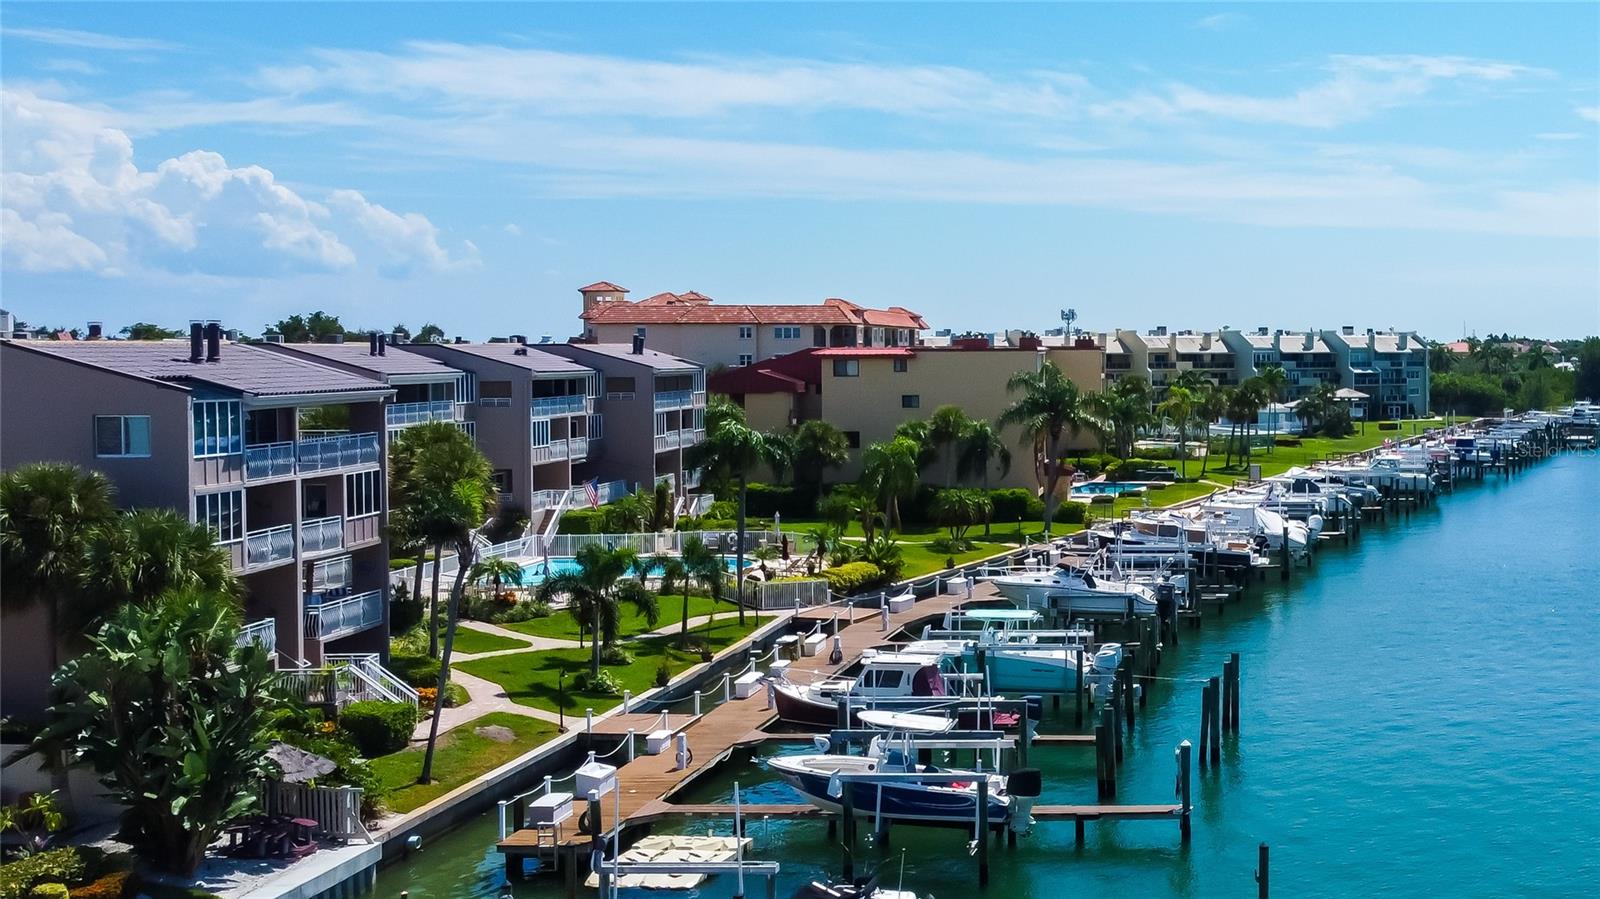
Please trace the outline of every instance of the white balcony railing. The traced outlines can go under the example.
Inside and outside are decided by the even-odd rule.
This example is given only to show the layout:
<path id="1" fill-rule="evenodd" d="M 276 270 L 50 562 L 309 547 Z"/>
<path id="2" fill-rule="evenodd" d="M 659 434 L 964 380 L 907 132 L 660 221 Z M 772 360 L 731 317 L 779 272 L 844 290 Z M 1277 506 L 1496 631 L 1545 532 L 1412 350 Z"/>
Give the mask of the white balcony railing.
<path id="1" fill-rule="evenodd" d="M 570 456 L 569 441 L 565 438 L 552 440 L 549 444 L 540 446 L 532 446 L 531 464 L 541 464 L 566 459 Z"/>
<path id="2" fill-rule="evenodd" d="M 559 505 L 563 496 L 568 492 L 563 490 L 542 490 L 533 492 L 529 512 L 535 512 L 553 508 Z"/>
<path id="3" fill-rule="evenodd" d="M 353 565 L 349 555 L 316 562 L 312 567 L 310 587 L 312 592 L 325 592 L 349 587 L 352 582 Z"/>
<path id="4" fill-rule="evenodd" d="M 385 417 L 387 426 L 393 428 L 435 421 L 449 422 L 456 419 L 456 404 L 449 400 L 440 400 L 394 404 L 385 407 Z"/>
<path id="5" fill-rule="evenodd" d="M 690 406 L 694 400 L 694 392 L 687 390 L 656 392 L 654 400 L 654 408 L 658 411 L 667 410 Z"/>
<path id="6" fill-rule="evenodd" d="M 241 628 L 237 641 L 237 646 L 244 647 L 253 642 L 261 646 L 270 658 L 276 651 L 276 640 L 275 619 L 268 618 L 252 622 Z"/>
<path id="7" fill-rule="evenodd" d="M 531 415 L 536 418 L 543 418 L 552 416 L 582 414 L 588 412 L 587 397 L 581 395 L 570 395 L 534 398 L 531 402 Z"/>
<path id="8" fill-rule="evenodd" d="M 300 441 L 296 444 L 296 453 L 299 472 L 303 474 L 354 466 L 376 464 L 379 460 L 379 446 L 377 433 L 361 433 L 340 435 Z"/>
<path id="9" fill-rule="evenodd" d="M 383 619 L 383 605 L 384 595 L 382 590 L 374 590 L 310 606 L 306 610 L 306 625 L 308 636 L 324 641 L 333 640 L 380 625 Z"/>
<path id="10" fill-rule="evenodd" d="M 681 443 L 681 431 L 670 431 L 666 433 L 656 435 L 654 439 L 654 448 L 656 452 L 665 452 L 679 447 Z"/>
<path id="11" fill-rule="evenodd" d="M 318 552 L 341 548 L 343 544 L 344 534 L 343 519 L 341 515 L 303 521 L 301 525 L 301 548 L 304 553 Z"/>
<path id="12" fill-rule="evenodd" d="M 244 451 L 245 459 L 245 477 L 251 480 L 286 476 L 294 474 L 296 460 L 295 445 L 291 442 L 279 442 L 245 447 Z"/>
<path id="13" fill-rule="evenodd" d="M 693 391 L 691 406 L 698 408 L 702 408 L 706 405 L 707 397 L 706 391 L 702 390 Z"/>
<path id="14" fill-rule="evenodd" d="M 294 556 L 293 525 L 283 525 L 246 533 L 245 545 L 247 566 L 265 565 L 290 559 Z"/>
<path id="15" fill-rule="evenodd" d="M 569 451 L 570 457 L 574 459 L 584 459 L 588 456 L 589 441 L 587 437 L 576 437 L 568 439 Z"/>

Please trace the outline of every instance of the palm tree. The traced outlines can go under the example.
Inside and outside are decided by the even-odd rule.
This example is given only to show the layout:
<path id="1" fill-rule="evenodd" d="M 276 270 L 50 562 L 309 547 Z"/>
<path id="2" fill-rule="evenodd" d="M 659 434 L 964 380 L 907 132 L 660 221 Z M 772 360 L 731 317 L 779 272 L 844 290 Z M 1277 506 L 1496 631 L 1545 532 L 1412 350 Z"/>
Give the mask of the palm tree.
<path id="1" fill-rule="evenodd" d="M 722 599 L 722 589 L 727 573 L 723 559 L 715 553 L 697 536 L 690 536 L 683 541 L 680 558 L 684 581 L 684 599 L 683 620 L 680 633 L 680 646 L 686 646 L 688 638 L 688 591 L 691 584 L 698 583 L 706 589 L 712 600 L 712 617 L 714 618 L 716 603 Z"/>
<path id="2" fill-rule="evenodd" d="M 858 484 L 841 484 L 834 487 L 818 504 L 818 510 L 823 519 L 833 525 L 842 533 L 852 521 L 859 522 L 862 526 L 864 536 L 870 539 L 873 535 L 879 520 L 876 495 L 869 492 Z"/>
<path id="3" fill-rule="evenodd" d="M 591 680 L 599 678 L 603 647 L 614 643 L 618 635 L 622 602 L 635 605 L 652 628 L 660 616 L 655 596 L 629 575 L 637 558 L 631 550 L 605 547 L 599 544 L 585 544 L 575 554 L 576 570 L 554 573 L 539 585 L 536 596 L 539 601 L 548 602 L 559 596 L 566 596 L 573 615 L 588 619 L 591 632 Z"/>
<path id="4" fill-rule="evenodd" d="M 1269 423 L 1269 433 L 1274 437 L 1269 447 L 1269 453 L 1274 452 L 1275 446 L 1277 413 L 1270 409 L 1271 404 L 1281 403 L 1287 389 L 1288 377 L 1283 368 L 1277 365 L 1268 365 L 1255 377 L 1268 401 Z"/>
<path id="5" fill-rule="evenodd" d="M 901 524 L 899 509 L 900 500 L 914 495 L 918 479 L 918 458 L 920 447 L 908 437 L 897 437 L 889 441 L 871 444 L 864 453 L 862 481 L 870 493 L 875 494 L 883 505 L 887 529 L 899 528 Z"/>
<path id="6" fill-rule="evenodd" d="M 978 475 L 985 495 L 989 492 L 989 477 L 991 467 L 998 465 L 1000 478 L 1004 478 L 1009 472 L 1012 461 L 1012 453 L 999 428 L 987 421 L 975 420 L 971 424 L 961 442 L 957 463 L 957 477 L 963 479 Z M 990 536 L 991 516 L 985 516 L 985 536 Z"/>
<path id="7" fill-rule="evenodd" d="M 83 546 L 89 535 L 113 518 L 113 486 L 102 473 L 84 471 L 70 464 L 50 462 L 25 465 L 0 475 L 0 578 L 5 586 L 0 595 L 7 610 L 17 610 L 37 602 L 45 605 L 47 620 L 48 661 L 52 672 L 58 667 L 59 618 L 82 595 L 80 575 Z"/>
<path id="8" fill-rule="evenodd" d="M 849 459 L 848 440 L 843 432 L 828 422 L 819 420 L 808 420 L 800 424 L 793 433 L 792 460 L 796 483 L 806 485 L 814 495 L 819 494 L 827 470 L 837 468 L 847 463 Z"/>
<path id="9" fill-rule="evenodd" d="M 744 419 L 742 410 L 730 403 L 719 404 L 718 415 L 712 416 L 708 411 L 706 438 L 686 453 L 685 468 L 700 468 L 717 482 L 736 481 L 738 486 L 736 564 L 739 571 L 743 572 L 745 555 L 748 482 L 750 474 L 763 464 L 770 464 L 777 455 L 769 436 L 750 427 Z M 745 623 L 742 579 L 736 582 L 736 595 L 740 625 Z"/>
<path id="10" fill-rule="evenodd" d="M 775 431 L 762 433 L 767 448 L 764 460 L 776 483 L 784 483 L 790 481 L 795 473 L 794 460 L 796 449 L 794 435 L 788 432 Z"/>
<path id="11" fill-rule="evenodd" d="M 1204 477 L 1209 462 L 1211 446 L 1211 426 L 1225 416 L 1229 391 L 1208 382 L 1198 395 L 1196 405 L 1197 418 L 1205 436 L 1204 442 L 1206 451 L 1202 459 L 1202 468 L 1200 476 Z"/>
<path id="12" fill-rule="evenodd" d="M 929 420 L 928 435 L 930 443 L 934 446 L 939 457 L 946 461 L 946 486 L 953 485 L 956 476 L 957 466 L 956 449 L 968 432 L 974 423 L 959 406 L 952 405 L 944 405 L 935 409 Z"/>
<path id="13" fill-rule="evenodd" d="M 478 562 L 473 566 L 470 577 L 473 582 L 491 581 L 494 596 L 498 597 L 503 585 L 520 586 L 524 578 L 524 571 L 521 566 L 503 557 L 496 557 Z"/>
<path id="14" fill-rule="evenodd" d="M 168 591 L 190 591 L 237 596 L 238 584 L 231 572 L 232 560 L 228 550 L 216 544 L 214 535 L 207 527 L 190 522 L 185 516 L 170 509 L 138 509 L 108 521 L 91 531 L 84 543 L 80 575 L 83 586 L 82 600 L 63 623 L 69 631 L 86 631 L 111 609 L 126 602 L 145 606 Z"/>
<path id="15" fill-rule="evenodd" d="M 1187 445 L 1188 427 L 1196 418 L 1197 398 L 1194 392 L 1187 387 L 1175 385 L 1168 389 L 1167 398 L 1158 406 L 1158 411 L 1176 427 L 1178 440 L 1178 457 L 1180 461 L 1180 477 L 1186 478 Z"/>
<path id="16" fill-rule="evenodd" d="M 1114 447 L 1114 453 L 1121 458 L 1130 458 L 1133 453 L 1133 446 L 1141 429 L 1154 421 L 1150 387 L 1143 377 L 1129 376 L 1120 379 L 1105 392 L 1094 396 L 1100 414 L 1108 424 Z"/>
<path id="17" fill-rule="evenodd" d="M 391 448 L 391 504 L 409 533 L 432 547 L 433 566 L 432 589 L 429 607 L 429 657 L 439 657 L 439 626 L 440 564 L 445 546 L 453 541 L 457 525 L 454 517 L 459 511 L 450 491 L 465 462 L 473 455 L 482 456 L 460 429 L 449 423 L 429 422 L 404 430 Z M 421 562 L 419 558 L 416 595 L 420 596 Z M 475 528 L 481 521 L 472 522 Z"/>
<path id="18" fill-rule="evenodd" d="M 932 436 L 932 427 L 930 421 L 917 419 L 901 422 L 893 431 L 891 439 L 905 438 L 913 442 L 918 448 L 916 463 L 919 471 L 927 469 L 938 459 L 937 449 Z"/>
<path id="19" fill-rule="evenodd" d="M 1044 528 L 1048 536 L 1059 501 L 1056 492 L 1062 473 L 1061 456 L 1066 448 L 1066 441 L 1083 430 L 1102 435 L 1106 429 L 1104 419 L 1099 416 L 1089 394 L 1085 393 L 1052 362 L 1046 361 L 1038 370 L 1016 372 L 1007 380 L 1007 391 L 1022 394 L 1004 410 L 996 422 L 1001 427 L 1017 425 L 1034 442 L 1036 465 L 1044 491 Z"/>

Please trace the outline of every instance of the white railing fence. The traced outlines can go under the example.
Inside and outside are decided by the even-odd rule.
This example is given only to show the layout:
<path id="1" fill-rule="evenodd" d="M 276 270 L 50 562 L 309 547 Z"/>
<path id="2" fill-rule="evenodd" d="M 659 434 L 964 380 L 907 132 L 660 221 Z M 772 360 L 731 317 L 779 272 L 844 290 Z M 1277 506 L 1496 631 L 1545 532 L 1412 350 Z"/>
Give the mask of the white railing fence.
<path id="1" fill-rule="evenodd" d="M 373 840 L 361 821 L 362 788 L 349 786 L 325 787 L 267 781 L 263 784 L 262 797 L 263 810 L 266 814 L 313 820 L 317 822 L 317 831 L 329 837 L 342 840 L 359 839 L 370 844 Z"/>
<path id="2" fill-rule="evenodd" d="M 253 479 L 286 476 L 294 473 L 296 464 L 295 443 L 286 441 L 245 447 L 245 474 L 247 479 Z"/>
<path id="3" fill-rule="evenodd" d="M 344 537 L 343 518 L 339 516 L 330 516 L 322 518 L 303 521 L 301 525 L 301 538 L 302 552 L 310 553 L 335 549 L 342 547 Z"/>
<path id="4" fill-rule="evenodd" d="M 384 590 L 374 590 L 308 607 L 306 611 L 306 625 L 309 634 L 319 640 L 328 641 L 361 631 L 380 624 L 383 619 Z"/>
<path id="5" fill-rule="evenodd" d="M 348 666 L 352 672 L 391 701 L 408 703 L 416 706 L 419 702 L 419 695 L 415 689 L 382 666 L 379 657 L 376 653 L 358 654 L 328 654 L 323 657 L 329 667 Z"/>
<path id="6" fill-rule="evenodd" d="M 374 433 L 340 435 L 300 441 L 296 444 L 298 470 L 303 473 L 328 470 L 351 466 L 377 463 L 379 458 L 378 434 Z"/>
<path id="7" fill-rule="evenodd" d="M 246 624 L 240 631 L 237 642 L 240 647 L 246 646 L 253 642 L 261 646 L 270 656 L 276 654 L 276 636 L 275 619 L 267 618 Z"/>
<path id="8" fill-rule="evenodd" d="M 247 565 L 261 565 L 292 558 L 294 554 L 294 542 L 293 525 L 284 525 L 247 533 L 245 543 Z"/>
<path id="9" fill-rule="evenodd" d="M 392 404 L 386 407 L 385 412 L 386 424 L 391 427 L 400 427 L 434 421 L 452 421 L 455 417 L 455 403 L 450 400 L 416 402 Z"/>

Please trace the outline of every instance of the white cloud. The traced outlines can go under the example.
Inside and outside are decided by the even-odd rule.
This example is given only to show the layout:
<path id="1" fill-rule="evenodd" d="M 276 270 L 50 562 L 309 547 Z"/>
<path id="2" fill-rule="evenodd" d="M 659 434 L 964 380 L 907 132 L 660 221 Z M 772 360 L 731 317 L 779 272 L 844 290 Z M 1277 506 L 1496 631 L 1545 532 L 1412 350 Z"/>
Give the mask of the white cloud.
<path id="1" fill-rule="evenodd" d="M 5 28 L 2 33 L 7 37 L 58 46 L 111 51 L 159 51 L 180 49 L 182 45 L 162 40 L 114 35 L 75 29 L 49 28 Z"/>
<path id="2" fill-rule="evenodd" d="M 455 263 L 437 242 L 438 230 L 420 213 L 396 214 L 352 191 L 335 191 L 330 200 L 337 213 L 277 181 L 272 172 L 258 165 L 232 166 L 219 154 L 199 149 L 162 161 L 148 171 L 135 164 L 133 144 L 127 133 L 109 125 L 106 113 L 19 90 L 0 91 L 0 124 L 7 137 L 0 152 L 5 264 L 25 272 L 84 270 L 110 276 L 138 269 L 219 275 L 256 275 L 345 270 L 357 264 L 357 248 L 370 249 L 386 269 L 398 271 L 420 266 L 437 270 Z"/>
<path id="3" fill-rule="evenodd" d="M 46 60 L 38 64 L 38 68 L 44 71 L 92 76 L 104 73 L 102 68 L 81 59 L 65 58 Z"/>
<path id="4" fill-rule="evenodd" d="M 502 231 L 507 234 L 514 237 L 520 237 L 523 233 L 522 229 L 515 223 L 507 223 L 502 227 Z"/>
<path id="5" fill-rule="evenodd" d="M 1193 29 L 1217 32 L 1226 31 L 1241 27 L 1250 23 L 1250 18 L 1246 14 L 1235 12 L 1224 12 L 1203 17 L 1192 24 Z"/>
<path id="6" fill-rule="evenodd" d="M 1600 122 L 1600 106 L 1584 106 L 1577 107 L 1576 111 L 1580 118 L 1593 122 Z"/>

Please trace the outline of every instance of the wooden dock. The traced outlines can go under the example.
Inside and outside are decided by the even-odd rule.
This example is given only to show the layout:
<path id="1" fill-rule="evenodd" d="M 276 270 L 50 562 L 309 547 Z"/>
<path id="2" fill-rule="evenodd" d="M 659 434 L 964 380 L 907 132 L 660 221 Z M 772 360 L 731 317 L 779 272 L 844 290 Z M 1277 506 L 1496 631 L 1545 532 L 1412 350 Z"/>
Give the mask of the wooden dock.
<path id="1" fill-rule="evenodd" d="M 1101 804 L 1079 805 L 1048 804 L 1035 806 L 1030 815 L 1038 821 L 1147 820 L 1153 819 L 1168 820 L 1178 817 L 1183 807 L 1176 804 L 1129 805 Z M 731 818 L 734 813 L 733 804 L 723 803 L 676 804 L 664 801 L 648 803 L 631 822 L 643 822 L 673 816 L 696 818 Z M 745 804 L 741 810 L 747 821 L 765 818 L 784 819 L 820 818 L 827 814 L 817 807 L 809 804 Z M 857 813 L 870 818 L 870 810 L 862 809 Z"/>

